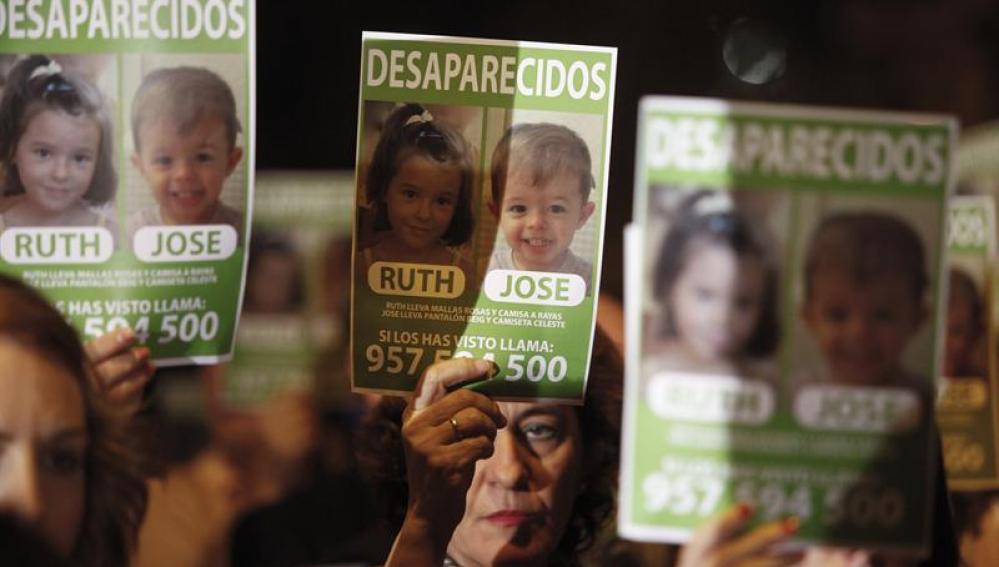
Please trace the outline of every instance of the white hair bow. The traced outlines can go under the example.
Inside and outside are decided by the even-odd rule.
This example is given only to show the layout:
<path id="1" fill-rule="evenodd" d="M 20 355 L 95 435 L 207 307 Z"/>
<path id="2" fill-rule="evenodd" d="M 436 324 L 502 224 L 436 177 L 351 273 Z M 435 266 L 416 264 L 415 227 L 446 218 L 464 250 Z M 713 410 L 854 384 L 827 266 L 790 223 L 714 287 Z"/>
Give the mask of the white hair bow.
<path id="1" fill-rule="evenodd" d="M 407 126 L 411 124 L 429 122 L 433 121 L 433 116 L 428 110 L 424 110 L 422 113 L 413 115 L 408 118 L 404 125 Z"/>
<path id="2" fill-rule="evenodd" d="M 39 77 L 45 77 L 57 74 L 62 73 L 63 69 L 56 61 L 51 60 L 47 65 L 36 67 L 29 76 L 29 80 Z"/>

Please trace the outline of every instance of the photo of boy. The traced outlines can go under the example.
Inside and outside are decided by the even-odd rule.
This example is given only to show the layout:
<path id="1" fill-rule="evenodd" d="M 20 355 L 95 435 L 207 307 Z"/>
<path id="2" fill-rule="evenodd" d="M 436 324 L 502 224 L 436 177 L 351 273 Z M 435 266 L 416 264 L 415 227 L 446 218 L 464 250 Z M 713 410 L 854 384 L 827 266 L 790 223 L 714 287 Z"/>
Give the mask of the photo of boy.
<path id="1" fill-rule="evenodd" d="M 182 66 L 156 69 L 144 77 L 132 103 L 132 132 L 135 152 L 131 160 L 151 192 L 157 204 L 136 211 L 128 217 L 126 225 L 128 239 L 132 239 L 139 228 L 152 225 L 229 224 L 242 234 L 243 214 L 219 200 L 224 184 L 241 160 L 244 151 L 235 142 L 241 130 L 232 89 L 219 75 L 205 68 Z"/>
<path id="2" fill-rule="evenodd" d="M 510 127 L 496 146 L 492 157 L 490 210 L 498 220 L 499 228 L 508 247 L 495 250 L 487 270 L 497 269 L 573 273 L 582 277 L 590 294 L 593 267 L 591 261 L 579 257 L 569 249 L 576 232 L 583 227 L 595 210 L 595 203 L 589 199 L 594 185 L 589 148 L 577 133 L 564 126 L 548 123 L 522 123 Z"/>
<path id="3" fill-rule="evenodd" d="M 907 222 L 891 214 L 867 211 L 833 213 L 825 216 L 811 234 L 804 258 L 804 300 L 800 307 L 800 315 L 809 333 L 816 342 L 827 371 L 825 381 L 844 385 L 894 387 L 924 392 L 929 390 L 928 378 L 911 372 L 903 366 L 903 354 L 926 320 L 928 313 L 926 299 L 929 284 L 926 255 L 922 239 Z"/>

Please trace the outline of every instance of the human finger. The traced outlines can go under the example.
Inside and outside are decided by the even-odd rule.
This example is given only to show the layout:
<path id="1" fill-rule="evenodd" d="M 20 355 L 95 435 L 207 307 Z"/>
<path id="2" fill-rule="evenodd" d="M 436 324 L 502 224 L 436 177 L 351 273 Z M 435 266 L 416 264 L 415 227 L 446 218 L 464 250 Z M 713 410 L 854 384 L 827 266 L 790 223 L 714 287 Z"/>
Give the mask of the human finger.
<path id="1" fill-rule="evenodd" d="M 94 364 L 98 364 L 111 357 L 122 353 L 128 350 L 135 342 L 136 338 L 133 330 L 126 327 L 122 327 L 110 331 L 90 341 L 86 342 L 84 346 L 87 357 Z"/>
<path id="2" fill-rule="evenodd" d="M 427 368 L 417 384 L 412 403 L 413 411 L 421 411 L 433 403 L 445 397 L 448 393 L 448 386 L 454 385 L 480 377 L 487 376 L 492 371 L 493 363 L 486 360 L 466 358 L 455 358 L 437 363 Z"/>
<path id="3" fill-rule="evenodd" d="M 419 418 L 428 421 L 430 425 L 438 425 L 446 422 L 452 417 L 466 408 L 473 408 L 489 417 L 498 428 L 506 425 L 506 419 L 496 402 L 480 392 L 466 389 L 459 389 L 447 395 L 439 401 L 434 403 L 432 407 L 419 414 Z"/>
<path id="4" fill-rule="evenodd" d="M 113 355 L 94 365 L 95 372 L 101 390 L 107 390 L 124 381 L 132 380 L 143 377 L 148 379 L 152 373 L 152 366 L 149 362 L 150 352 L 147 347 L 135 347 Z"/>
<path id="5" fill-rule="evenodd" d="M 793 516 L 784 519 L 760 525 L 723 546 L 719 547 L 718 556 L 720 565 L 738 565 L 742 562 L 753 560 L 761 560 L 766 556 L 776 557 L 773 549 L 775 545 L 785 540 L 797 532 L 800 523 L 797 517 Z"/>
<path id="6" fill-rule="evenodd" d="M 722 512 L 701 525 L 696 531 L 688 547 L 698 551 L 715 547 L 729 540 L 744 526 L 753 513 L 752 507 L 745 503 L 740 503 Z"/>
<path id="7" fill-rule="evenodd" d="M 148 369 L 144 368 L 137 368 L 127 376 L 110 386 L 106 389 L 105 396 L 114 403 L 123 405 L 134 406 L 130 409 L 137 409 L 142 398 L 142 394 L 151 379 L 153 372 L 150 364 L 147 363 Z"/>
<path id="8" fill-rule="evenodd" d="M 456 413 L 443 423 L 436 427 L 443 429 L 443 435 L 446 443 L 457 443 L 465 439 L 483 436 L 491 441 L 495 439 L 498 427 L 494 417 L 485 413 L 476 407 L 466 407 Z"/>
<path id="9" fill-rule="evenodd" d="M 493 454 L 494 448 L 494 444 L 492 440 L 484 436 L 477 436 L 475 437 L 465 438 L 446 446 L 442 451 L 443 458 L 452 463 L 455 468 L 460 469 L 474 467 L 475 463 L 480 460 L 489 458 Z"/>

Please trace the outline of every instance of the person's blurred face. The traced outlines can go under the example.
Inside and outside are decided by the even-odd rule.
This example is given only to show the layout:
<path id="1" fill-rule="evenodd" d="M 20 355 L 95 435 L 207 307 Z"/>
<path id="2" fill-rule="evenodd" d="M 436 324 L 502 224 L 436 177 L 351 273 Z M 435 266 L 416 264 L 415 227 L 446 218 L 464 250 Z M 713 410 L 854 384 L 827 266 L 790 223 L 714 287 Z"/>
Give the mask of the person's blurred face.
<path id="1" fill-rule="evenodd" d="M 971 302 L 957 294 L 952 293 L 948 303 L 947 322 L 945 341 L 945 347 L 944 376 L 956 377 L 968 368 L 973 346 L 980 331 L 976 326 L 973 307 Z"/>
<path id="2" fill-rule="evenodd" d="M 860 283 L 846 270 L 828 268 L 816 270 L 812 277 L 812 291 L 802 310 L 803 317 L 819 346 L 836 382 L 855 385 L 879 385 L 890 379 L 893 373 L 900 371 L 903 353 L 906 346 L 919 329 L 925 317 L 925 312 L 913 291 L 911 282 L 901 274 L 887 273 L 871 281 Z"/>
<path id="3" fill-rule="evenodd" d="M 38 530 L 58 551 L 68 556 L 73 550 L 82 524 L 85 505 L 85 465 L 88 440 L 83 399 L 79 386 L 71 373 L 43 356 L 16 343 L 0 338 L 0 510 L 13 514 Z"/>
<path id="4" fill-rule="evenodd" d="M 546 565 L 549 556 L 558 545 L 567 524 L 578 489 L 583 448 L 578 418 L 574 409 L 564 405 L 504 402 L 498 404 L 508 420 L 508 425 L 497 433 L 494 455 L 477 463 L 474 477 L 467 493 L 465 515 L 455 530 L 448 548 L 448 554 L 464 567 L 491 565 Z"/>
<path id="5" fill-rule="evenodd" d="M 298 267 L 297 258 L 290 253 L 266 251 L 259 255 L 254 264 L 254 268 L 247 277 L 247 294 L 246 309 L 253 312 L 274 313 L 290 312 L 294 310 L 298 281 Z"/>
<path id="6" fill-rule="evenodd" d="M 672 287 L 669 300 L 676 336 L 689 352 L 706 362 L 715 362 L 739 355 L 752 337 L 760 317 L 766 287 L 766 271 L 759 257 L 747 254 L 740 256 L 726 245 L 692 242 L 683 270 Z"/>

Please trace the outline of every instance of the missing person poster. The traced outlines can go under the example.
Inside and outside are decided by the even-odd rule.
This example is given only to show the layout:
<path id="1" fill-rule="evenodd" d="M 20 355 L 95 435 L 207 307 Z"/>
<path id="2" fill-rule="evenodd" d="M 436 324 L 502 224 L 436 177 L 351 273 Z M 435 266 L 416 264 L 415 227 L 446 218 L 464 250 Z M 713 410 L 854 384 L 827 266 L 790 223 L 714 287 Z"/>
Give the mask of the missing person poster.
<path id="1" fill-rule="evenodd" d="M 549 399 L 579 404 L 583 396 L 593 334 L 601 261 L 617 50 L 607 48 L 490 40 L 367 33 L 363 36 L 357 167 L 357 215 L 355 220 L 352 329 L 352 378 L 355 391 L 410 393 L 424 369 L 435 361 L 456 357 L 493 359 L 499 373 L 480 390 L 503 399 Z"/>
<path id="2" fill-rule="evenodd" d="M 253 406 L 284 390 L 293 389 L 314 391 L 318 389 L 347 391 L 345 350 L 347 339 L 349 280 L 345 275 L 349 271 L 351 248 L 350 230 L 354 200 L 352 172 L 258 171 L 255 182 L 254 227 L 250 243 L 245 295 L 233 360 L 225 369 L 221 401 L 236 408 Z M 339 384 L 319 384 L 315 381 L 341 379 Z"/>
<path id="3" fill-rule="evenodd" d="M 798 543 L 871 548 L 913 554 L 925 552 L 931 528 L 930 508 L 936 458 L 931 432 L 940 325 L 946 304 L 940 300 L 943 241 L 955 122 L 945 117 L 740 103 L 702 99 L 651 97 L 641 100 L 635 206 L 639 246 L 630 268 L 630 324 L 622 466 L 620 532 L 626 538 L 655 541 L 685 541 L 699 524 L 735 503 L 747 504 L 757 522 L 794 518 Z"/>
<path id="4" fill-rule="evenodd" d="M 994 202 L 992 196 L 964 196 L 951 198 L 948 237 L 948 289 L 943 361 L 936 412 L 949 488 L 953 490 L 979 490 L 999 487 L 999 468 L 996 461 L 996 441 L 999 436 L 999 419 L 996 394 L 994 299 L 995 295 L 993 266 L 995 261 L 996 236 Z"/>
<path id="5" fill-rule="evenodd" d="M 41 290 L 88 340 L 117 327 L 131 327 L 158 365 L 216 362 L 230 357 L 238 317 L 252 196 L 254 69 L 252 0 L 161 2 L 103 0 L 28 2 L 0 1 L 0 268 Z"/>

